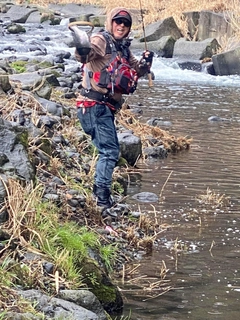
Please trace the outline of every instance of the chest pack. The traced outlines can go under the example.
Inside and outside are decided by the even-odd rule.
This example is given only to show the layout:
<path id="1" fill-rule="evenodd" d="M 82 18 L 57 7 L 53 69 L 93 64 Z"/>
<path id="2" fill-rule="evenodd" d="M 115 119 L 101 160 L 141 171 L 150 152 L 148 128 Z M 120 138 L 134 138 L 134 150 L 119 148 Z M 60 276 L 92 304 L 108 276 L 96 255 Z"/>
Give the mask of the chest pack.
<path id="1" fill-rule="evenodd" d="M 110 35 L 106 32 L 102 32 L 102 34 L 105 38 L 107 43 L 106 54 L 112 54 L 108 65 L 104 66 L 104 68 L 99 72 L 92 73 L 91 76 L 97 85 L 102 88 L 107 88 L 110 94 L 118 93 L 127 94 L 131 94 L 136 90 L 137 86 L 138 78 L 136 70 L 132 68 L 129 64 L 128 60 L 130 52 L 128 46 L 123 46 L 119 52 Z"/>

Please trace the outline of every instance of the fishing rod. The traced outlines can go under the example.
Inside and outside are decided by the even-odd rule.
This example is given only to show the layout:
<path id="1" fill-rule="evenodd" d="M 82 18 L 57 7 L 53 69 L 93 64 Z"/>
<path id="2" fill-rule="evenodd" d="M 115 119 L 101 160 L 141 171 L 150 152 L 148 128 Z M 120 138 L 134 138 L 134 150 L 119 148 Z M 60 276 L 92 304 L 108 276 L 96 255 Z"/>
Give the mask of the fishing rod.
<path id="1" fill-rule="evenodd" d="M 145 45 L 145 51 L 148 51 L 146 38 L 145 29 L 144 20 L 142 7 L 141 0 L 139 0 L 140 9 L 141 17 L 142 26 L 144 39 Z M 152 78 L 151 69 L 150 71 L 151 66 L 149 66 L 148 69 L 148 73 L 149 87 L 152 87 L 153 85 Z"/>

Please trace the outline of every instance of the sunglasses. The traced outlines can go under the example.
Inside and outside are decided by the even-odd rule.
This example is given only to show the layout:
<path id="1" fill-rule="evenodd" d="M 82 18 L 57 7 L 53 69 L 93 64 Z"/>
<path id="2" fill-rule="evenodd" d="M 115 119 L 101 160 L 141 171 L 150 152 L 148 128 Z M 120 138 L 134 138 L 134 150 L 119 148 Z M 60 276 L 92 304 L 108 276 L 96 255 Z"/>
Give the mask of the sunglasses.
<path id="1" fill-rule="evenodd" d="M 131 25 L 130 21 L 127 20 L 123 18 L 116 18 L 118 19 L 114 19 L 114 20 L 118 26 L 119 25 L 124 24 L 125 27 L 130 27 Z"/>

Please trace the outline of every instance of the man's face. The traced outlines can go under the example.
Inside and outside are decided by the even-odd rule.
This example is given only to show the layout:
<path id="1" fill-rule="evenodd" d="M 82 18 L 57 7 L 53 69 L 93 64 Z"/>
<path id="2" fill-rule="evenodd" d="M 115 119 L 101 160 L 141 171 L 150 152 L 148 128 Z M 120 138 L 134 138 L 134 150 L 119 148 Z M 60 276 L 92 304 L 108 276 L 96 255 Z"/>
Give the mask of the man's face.
<path id="1" fill-rule="evenodd" d="M 112 23 L 112 27 L 113 35 L 116 40 L 120 40 L 125 37 L 129 33 L 131 24 L 130 23 L 127 19 L 121 18 L 116 18 L 118 19 L 114 19 Z"/>

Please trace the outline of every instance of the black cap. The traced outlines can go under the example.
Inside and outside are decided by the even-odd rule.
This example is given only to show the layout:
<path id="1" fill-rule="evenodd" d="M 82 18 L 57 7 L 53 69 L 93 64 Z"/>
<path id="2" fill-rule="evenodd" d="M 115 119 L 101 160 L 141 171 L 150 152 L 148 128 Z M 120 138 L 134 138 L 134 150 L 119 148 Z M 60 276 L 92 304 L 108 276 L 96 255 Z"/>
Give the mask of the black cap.
<path id="1" fill-rule="evenodd" d="M 128 12 L 127 12 L 123 10 L 119 12 L 113 17 L 112 21 L 113 20 L 120 18 L 123 18 L 127 20 L 132 24 L 132 19 Z"/>

